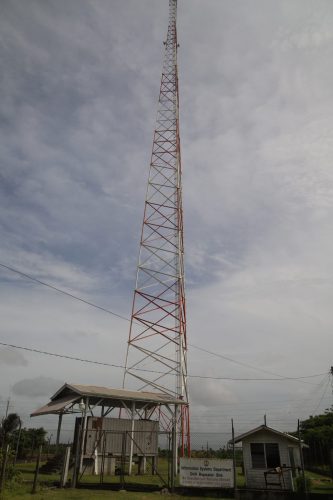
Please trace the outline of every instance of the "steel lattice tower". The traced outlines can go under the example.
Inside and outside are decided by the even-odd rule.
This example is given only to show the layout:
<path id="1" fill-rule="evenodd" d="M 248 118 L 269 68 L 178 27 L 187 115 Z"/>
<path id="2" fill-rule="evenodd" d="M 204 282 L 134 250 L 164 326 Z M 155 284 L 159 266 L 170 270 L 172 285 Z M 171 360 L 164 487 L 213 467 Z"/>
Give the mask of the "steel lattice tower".
<path id="1" fill-rule="evenodd" d="M 179 128 L 179 105 L 177 55 L 178 48 L 176 23 L 177 11 L 177 0 L 169 0 L 169 20 L 160 89 L 156 125 L 153 142 L 140 245 L 140 249 L 133 303 L 124 377 L 124 386 L 127 378 L 135 379 L 137 389 L 159 391 L 188 402 L 187 379 L 187 358 L 184 271 L 183 214 L 182 204 L 181 163 Z M 178 430 L 182 438 L 183 449 L 186 440 L 189 448 L 189 414 L 187 405 L 178 419 Z"/>

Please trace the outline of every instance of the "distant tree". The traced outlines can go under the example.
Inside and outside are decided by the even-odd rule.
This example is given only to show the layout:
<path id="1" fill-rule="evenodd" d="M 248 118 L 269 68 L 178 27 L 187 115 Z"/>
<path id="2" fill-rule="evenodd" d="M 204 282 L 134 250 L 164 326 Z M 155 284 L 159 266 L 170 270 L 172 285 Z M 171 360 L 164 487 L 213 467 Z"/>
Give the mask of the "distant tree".
<path id="1" fill-rule="evenodd" d="M 309 447 L 307 454 L 311 462 L 317 464 L 330 464 L 330 458 L 331 450 L 333 450 L 333 413 L 332 408 L 326 410 L 324 414 L 312 416 L 300 423 L 300 429 L 302 438 Z"/>
<path id="2" fill-rule="evenodd" d="M 21 421 L 19 416 L 15 413 L 11 413 L 6 417 L 2 420 L 0 430 L 0 439 L 2 448 L 8 443 L 9 443 L 14 432 L 20 427 Z"/>
<path id="3" fill-rule="evenodd" d="M 42 427 L 38 428 L 22 428 L 20 432 L 17 430 L 13 433 L 12 438 L 12 446 L 15 447 L 18 443 L 18 457 L 19 459 L 31 457 L 32 458 L 36 449 L 38 449 L 40 445 L 45 446 L 47 443 L 46 439 L 47 431 Z"/>

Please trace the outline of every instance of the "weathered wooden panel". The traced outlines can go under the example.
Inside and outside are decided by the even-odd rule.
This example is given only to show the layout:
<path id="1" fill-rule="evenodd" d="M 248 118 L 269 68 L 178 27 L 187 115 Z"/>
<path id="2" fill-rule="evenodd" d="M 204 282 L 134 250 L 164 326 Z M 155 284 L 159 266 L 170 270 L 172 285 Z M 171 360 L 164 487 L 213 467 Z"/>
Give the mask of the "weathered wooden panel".
<path id="1" fill-rule="evenodd" d="M 130 452 L 132 421 L 127 419 L 110 418 L 92 417 L 88 417 L 85 444 L 85 455 L 93 455 L 96 449 L 98 453 L 120 456 L 122 454 L 123 442 L 125 445 L 125 452 L 128 456 Z M 151 456 L 158 455 L 158 437 L 159 425 L 158 421 L 144 420 L 134 420 L 134 432 L 133 455 L 144 455 Z"/>

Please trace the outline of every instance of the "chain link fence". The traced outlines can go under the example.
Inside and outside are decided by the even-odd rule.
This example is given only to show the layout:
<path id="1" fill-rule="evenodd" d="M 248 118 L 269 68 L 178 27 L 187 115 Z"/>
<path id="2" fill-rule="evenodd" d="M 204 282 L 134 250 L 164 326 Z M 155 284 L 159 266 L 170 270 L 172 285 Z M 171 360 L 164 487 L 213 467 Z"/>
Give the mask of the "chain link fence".
<path id="1" fill-rule="evenodd" d="M 89 429 L 84 432 L 84 436 L 80 435 L 80 430 L 76 434 L 72 449 L 72 457 L 70 463 L 70 471 L 72 471 L 72 480 L 76 484 L 86 484 L 90 482 L 104 484 L 119 484 L 124 488 L 132 485 L 150 487 L 170 487 L 173 465 L 176 470 L 181 454 L 181 446 L 177 447 L 176 456 L 172 451 L 172 433 L 157 431 L 114 431 L 98 429 Z M 192 458 L 229 459 L 233 458 L 230 433 L 191 433 L 191 450 L 185 449 L 185 456 L 189 456 L 189 451 Z M 241 465 L 241 452 L 236 455 L 237 463 Z"/>

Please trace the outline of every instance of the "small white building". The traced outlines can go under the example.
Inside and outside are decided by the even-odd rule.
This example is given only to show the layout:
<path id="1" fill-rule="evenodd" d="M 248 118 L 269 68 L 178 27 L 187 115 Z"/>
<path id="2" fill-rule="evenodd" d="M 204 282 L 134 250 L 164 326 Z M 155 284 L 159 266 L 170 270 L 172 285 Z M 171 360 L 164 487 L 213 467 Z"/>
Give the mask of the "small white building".
<path id="1" fill-rule="evenodd" d="M 247 488 L 258 489 L 275 489 L 294 490 L 294 478 L 298 474 L 301 467 L 300 446 L 298 438 L 271 428 L 265 425 L 263 425 L 254 429 L 235 438 L 233 443 L 242 443 L 245 479 Z"/>

